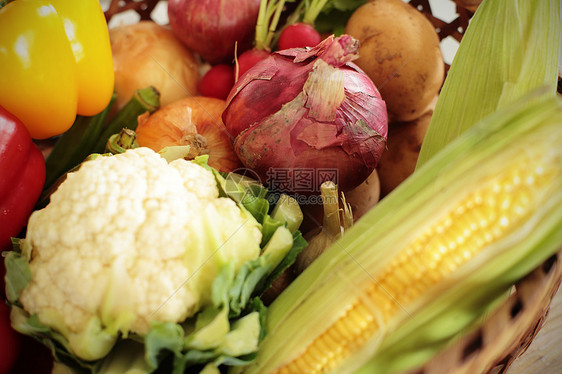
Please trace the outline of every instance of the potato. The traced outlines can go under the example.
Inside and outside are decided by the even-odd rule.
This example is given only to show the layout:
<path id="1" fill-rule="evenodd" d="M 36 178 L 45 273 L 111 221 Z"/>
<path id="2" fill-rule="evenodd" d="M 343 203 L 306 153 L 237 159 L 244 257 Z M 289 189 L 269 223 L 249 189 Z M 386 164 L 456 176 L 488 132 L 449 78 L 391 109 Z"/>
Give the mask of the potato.
<path id="1" fill-rule="evenodd" d="M 364 182 L 354 189 L 345 194 L 346 201 L 350 204 L 352 210 L 354 221 L 358 220 L 360 218 L 372 208 L 379 201 L 380 195 L 380 179 L 377 170 L 374 170 L 368 178 Z"/>
<path id="2" fill-rule="evenodd" d="M 381 190 L 381 197 L 385 196 L 395 188 L 410 175 L 414 171 L 422 144 L 424 138 L 428 128 L 433 112 L 433 108 L 431 108 L 419 118 L 411 122 L 393 123 L 389 128 L 387 147 L 380 160 L 377 169 L 380 180 Z"/>
<path id="3" fill-rule="evenodd" d="M 439 91 L 444 79 L 444 63 L 441 51 L 439 38 L 434 28 L 427 18 L 412 6 L 400 0 L 372 0 L 355 10 L 346 25 L 345 32 L 359 40 L 360 46 L 359 53 L 360 57 L 355 62 L 374 82 L 386 102 L 390 121 L 410 121 L 419 117 L 426 111 L 432 100 Z"/>

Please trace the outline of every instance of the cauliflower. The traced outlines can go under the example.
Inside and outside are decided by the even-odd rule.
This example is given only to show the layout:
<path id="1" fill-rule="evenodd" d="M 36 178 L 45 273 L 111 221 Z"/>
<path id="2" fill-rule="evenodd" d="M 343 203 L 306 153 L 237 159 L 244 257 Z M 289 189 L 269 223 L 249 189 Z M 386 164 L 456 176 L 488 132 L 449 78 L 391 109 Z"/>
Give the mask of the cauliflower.
<path id="1" fill-rule="evenodd" d="M 52 196 L 50 204 L 30 216 L 23 252 L 28 257 L 32 278 L 21 294 L 19 302 L 30 315 L 36 314 L 40 322 L 62 333 L 77 356 L 86 360 L 98 359 L 110 351 L 119 332 L 143 335 L 148 333 L 151 321 L 180 322 L 210 303 L 211 283 L 224 264 L 234 264 L 235 269 L 260 255 L 261 227 L 252 215 L 228 198 L 220 197 L 213 172 L 195 163 L 181 159 L 168 163 L 149 148 L 137 148 L 115 156 L 101 157 L 85 162 L 78 171 L 71 173 Z"/>

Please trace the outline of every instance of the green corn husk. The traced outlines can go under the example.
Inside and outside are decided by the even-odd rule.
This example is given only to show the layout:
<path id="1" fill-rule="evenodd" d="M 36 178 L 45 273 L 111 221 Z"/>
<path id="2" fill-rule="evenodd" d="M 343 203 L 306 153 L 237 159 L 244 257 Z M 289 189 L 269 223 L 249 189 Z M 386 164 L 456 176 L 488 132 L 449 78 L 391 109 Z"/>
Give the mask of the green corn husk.
<path id="1" fill-rule="evenodd" d="M 535 94 L 485 119 L 453 141 L 357 222 L 290 285 L 270 306 L 268 320 L 269 334 L 263 342 L 256 362 L 245 373 L 271 373 L 300 356 L 320 338 L 355 303 L 361 303 L 378 327 L 373 333 L 362 337 L 366 342 L 330 370 L 330 344 L 318 348 L 327 362 L 324 372 L 345 373 L 391 373 L 419 366 L 481 319 L 483 315 L 504 298 L 511 285 L 562 247 L 562 111 L 562 101 L 552 95 Z M 514 217 L 495 217 L 501 226 L 507 218 L 507 227 L 499 237 L 488 242 L 483 230 L 484 246 L 464 260 L 462 251 L 457 269 L 449 269 L 447 264 L 432 268 L 427 256 L 403 253 L 408 246 L 425 235 L 437 240 L 450 234 L 451 230 L 465 230 L 481 223 L 482 217 L 463 216 L 442 234 L 434 227 L 462 205 L 465 200 L 482 188 L 494 191 L 498 188 L 505 193 L 488 196 L 482 192 L 481 201 L 500 206 L 506 199 L 519 197 L 519 208 L 529 210 L 521 220 L 510 223 Z M 420 295 L 409 299 L 385 286 L 376 303 L 365 290 L 390 281 L 382 276 L 399 255 L 409 259 L 391 273 L 409 280 L 403 294 L 421 287 Z M 527 193 L 513 193 L 509 190 L 533 178 L 533 172 L 549 176 Z M 494 185 L 494 179 L 504 175 L 511 177 L 510 183 Z M 442 279 L 423 287 L 439 271 L 445 274 Z M 305 372 L 300 369 L 281 371 L 291 373 Z M 394 310 L 389 317 L 385 317 L 386 310 Z"/>
<path id="2" fill-rule="evenodd" d="M 453 61 L 438 100 L 418 158 L 417 169 L 425 163 L 442 148 L 481 119 L 530 92 L 546 85 L 551 92 L 556 92 L 561 28 L 560 17 L 560 0 L 485 0 L 480 5 L 472 18 Z"/>

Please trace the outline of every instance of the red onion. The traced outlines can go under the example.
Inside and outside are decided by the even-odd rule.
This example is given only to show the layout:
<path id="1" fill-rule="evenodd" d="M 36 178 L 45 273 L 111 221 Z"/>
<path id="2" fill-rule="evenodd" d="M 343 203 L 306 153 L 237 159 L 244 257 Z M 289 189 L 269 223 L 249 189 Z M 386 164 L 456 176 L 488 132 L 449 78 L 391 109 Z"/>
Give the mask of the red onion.
<path id="1" fill-rule="evenodd" d="M 258 13 L 260 5 L 260 0 L 239 0 L 235 1 L 221 0 L 168 0 L 168 15 L 170 25 L 176 36 L 191 50 L 197 53 L 206 61 L 212 64 L 224 62 L 232 62 L 234 58 L 235 43 L 239 52 L 246 50 L 252 47 Z"/>
<path id="2" fill-rule="evenodd" d="M 371 79 L 351 61 L 357 57 L 358 42 L 349 35 L 343 35 L 337 38 L 329 37 L 313 48 L 296 48 L 276 52 L 250 69 L 234 86 L 229 95 L 223 117 L 227 129 L 233 137 L 235 150 L 244 165 L 258 174 L 264 183 L 275 189 L 296 193 L 308 194 L 320 192 L 319 185 L 328 178 L 337 183 L 341 191 L 348 191 L 357 186 L 373 172 L 385 148 L 388 128 L 386 105 Z M 296 180 L 307 175 L 310 180 Z"/>

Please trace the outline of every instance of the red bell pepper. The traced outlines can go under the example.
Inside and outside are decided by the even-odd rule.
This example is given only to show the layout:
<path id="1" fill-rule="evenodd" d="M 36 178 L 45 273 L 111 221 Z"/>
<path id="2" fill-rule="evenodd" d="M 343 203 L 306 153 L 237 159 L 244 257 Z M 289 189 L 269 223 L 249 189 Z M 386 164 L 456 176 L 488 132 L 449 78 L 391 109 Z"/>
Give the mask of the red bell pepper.
<path id="1" fill-rule="evenodd" d="M 10 309 L 6 303 L 1 299 L 0 306 L 0 374 L 6 374 L 11 373 L 17 361 L 18 355 L 20 353 L 21 339 L 21 335 L 12 328 L 10 321 Z"/>
<path id="2" fill-rule="evenodd" d="M 18 236 L 26 225 L 28 219 L 31 214 L 44 186 L 46 169 L 44 157 L 38 147 L 33 143 L 30 133 L 22 122 L 0 106 L 0 250 L 11 249 L 11 237 Z"/>

